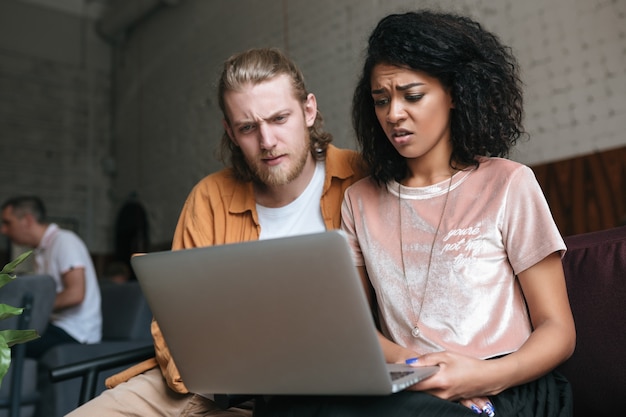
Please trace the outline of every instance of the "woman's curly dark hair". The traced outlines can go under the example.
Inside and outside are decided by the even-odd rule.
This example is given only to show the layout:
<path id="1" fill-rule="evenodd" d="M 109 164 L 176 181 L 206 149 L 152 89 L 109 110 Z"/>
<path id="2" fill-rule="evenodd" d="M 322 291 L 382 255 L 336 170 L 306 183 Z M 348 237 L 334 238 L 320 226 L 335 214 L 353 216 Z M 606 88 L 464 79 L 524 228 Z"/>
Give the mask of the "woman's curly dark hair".
<path id="1" fill-rule="evenodd" d="M 398 181 L 407 175 L 407 161 L 398 153 L 387 138 L 377 119 L 371 92 L 371 76 L 374 66 L 382 63 L 422 71 L 438 79 L 450 92 L 454 105 L 451 111 L 451 138 L 453 150 L 450 165 L 478 165 L 476 156 L 507 156 L 510 149 L 523 134 L 523 96 L 518 64 L 509 47 L 503 45 L 495 35 L 483 29 L 481 25 L 470 18 L 453 14 L 428 11 L 389 15 L 381 20 L 370 36 L 363 71 L 353 96 L 352 121 L 364 160 L 370 166 L 371 174 L 379 184 L 394 179 Z"/>

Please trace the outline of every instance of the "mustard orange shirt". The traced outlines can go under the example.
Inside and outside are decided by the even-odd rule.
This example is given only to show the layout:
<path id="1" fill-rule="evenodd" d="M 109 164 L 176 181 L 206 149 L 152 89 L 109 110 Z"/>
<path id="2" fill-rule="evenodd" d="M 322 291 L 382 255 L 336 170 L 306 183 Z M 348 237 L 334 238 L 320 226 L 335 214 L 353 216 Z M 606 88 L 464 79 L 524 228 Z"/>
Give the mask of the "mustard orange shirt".
<path id="1" fill-rule="evenodd" d="M 173 250 L 254 240 L 259 238 L 260 228 L 252 183 L 244 183 L 235 179 L 230 168 L 209 175 L 200 181 L 190 193 L 182 209 L 174 236 L 172 246 Z M 355 151 L 339 149 L 329 144 L 325 161 L 325 177 L 320 206 L 321 212 L 327 229 L 336 229 L 340 227 L 341 204 L 345 189 L 365 175 L 360 158 Z M 113 386 L 153 367 L 158 363 L 169 386 L 175 391 L 181 393 L 188 393 L 157 323 L 153 319 L 152 328 L 156 354 L 156 362 L 149 360 L 111 378 L 107 382 L 107 386 Z"/>

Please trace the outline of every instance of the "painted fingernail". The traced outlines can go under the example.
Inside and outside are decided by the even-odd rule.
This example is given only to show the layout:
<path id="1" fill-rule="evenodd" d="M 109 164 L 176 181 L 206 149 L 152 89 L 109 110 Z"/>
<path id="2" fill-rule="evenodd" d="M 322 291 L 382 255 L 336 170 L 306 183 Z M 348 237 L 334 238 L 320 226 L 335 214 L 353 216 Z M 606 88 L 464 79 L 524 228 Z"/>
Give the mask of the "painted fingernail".
<path id="1" fill-rule="evenodd" d="M 483 409 L 482 409 L 485 414 L 489 417 L 495 417 L 495 411 L 494 407 L 491 402 L 487 402 Z"/>
<path id="2" fill-rule="evenodd" d="M 414 364 L 418 362 L 418 358 L 417 357 L 413 357 L 413 358 L 406 359 L 405 362 L 405 363 L 411 365 L 409 364 Z"/>
<path id="3" fill-rule="evenodd" d="M 472 404 L 470 408 L 471 408 L 471 410 L 477 414 L 482 414 L 482 411 L 479 407 L 474 404 Z"/>

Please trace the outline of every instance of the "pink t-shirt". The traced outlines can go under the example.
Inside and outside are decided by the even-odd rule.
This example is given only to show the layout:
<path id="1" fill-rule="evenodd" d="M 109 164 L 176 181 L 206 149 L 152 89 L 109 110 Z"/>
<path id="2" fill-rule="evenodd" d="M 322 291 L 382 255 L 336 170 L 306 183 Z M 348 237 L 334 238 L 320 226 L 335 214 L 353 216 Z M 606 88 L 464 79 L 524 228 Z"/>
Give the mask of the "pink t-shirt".
<path id="1" fill-rule="evenodd" d="M 532 171 L 524 165 L 502 158 L 482 158 L 478 169 L 470 168 L 455 174 L 452 179 L 426 187 L 413 188 L 405 187 L 394 181 L 380 187 L 367 177 L 347 189 L 342 209 L 342 228 L 349 236 L 357 266 L 365 266 L 376 294 L 383 333 L 397 343 L 423 353 L 444 350 L 459 352 L 479 358 L 486 358 L 509 353 L 518 349 L 530 335 L 531 325 L 521 289 L 516 275 L 537 263 L 553 252 L 565 250 L 565 245 Z M 410 332 L 418 321 L 422 337 L 414 338 Z M 435 233 L 445 205 L 445 209 L 439 230 Z M 404 252 L 404 261 L 400 255 L 401 240 Z M 432 260 L 429 273 L 428 266 L 432 246 Z"/>

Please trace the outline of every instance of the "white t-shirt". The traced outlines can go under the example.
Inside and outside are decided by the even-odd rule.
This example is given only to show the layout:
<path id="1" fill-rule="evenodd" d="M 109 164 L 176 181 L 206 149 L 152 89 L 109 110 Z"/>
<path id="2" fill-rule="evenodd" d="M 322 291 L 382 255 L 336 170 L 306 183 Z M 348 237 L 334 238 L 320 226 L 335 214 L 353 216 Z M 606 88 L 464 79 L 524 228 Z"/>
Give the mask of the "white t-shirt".
<path id="1" fill-rule="evenodd" d="M 49 225 L 39 245 L 35 251 L 35 269 L 37 273 L 43 273 L 51 275 L 55 280 L 57 294 L 63 290 L 63 283 L 61 278 L 64 273 L 76 268 L 83 268 L 85 275 L 85 298 L 81 304 L 54 312 L 51 318 L 51 322 L 65 331 L 76 340 L 82 343 L 95 343 L 101 340 L 102 327 L 101 306 L 101 300 L 97 277 L 91 257 L 85 244 L 76 234 L 71 231 L 59 228 L 55 223 Z"/>
<path id="2" fill-rule="evenodd" d="M 405 187 L 394 181 L 379 187 L 370 179 L 364 179 L 347 189 L 342 209 L 342 227 L 349 237 L 357 265 L 365 266 L 377 297 L 383 333 L 397 343 L 423 353 L 444 350 L 456 351 L 483 359 L 516 351 L 526 340 L 532 331 L 529 316 L 516 275 L 537 263 L 553 252 L 565 250 L 565 245 L 554 222 L 543 194 L 531 170 L 526 166 L 501 158 L 481 158 L 479 169 L 470 169 L 456 173 L 450 185 L 449 180 L 426 187 Z M 410 331 L 417 321 L 423 337 L 413 338 Z M 448 191 L 449 195 L 439 230 L 436 234 Z M 401 230 L 404 260 L 400 255 Z M 432 247 L 432 260 L 429 273 L 428 266 Z"/>
<path id="3" fill-rule="evenodd" d="M 256 207 L 261 228 L 259 239 L 267 239 L 307 234 L 325 231 L 326 230 L 321 211 L 320 202 L 323 190 L 325 175 L 325 164 L 322 162 L 317 162 L 313 177 L 303 192 L 296 200 L 285 206 L 277 208 L 270 208 L 257 204 Z"/>

